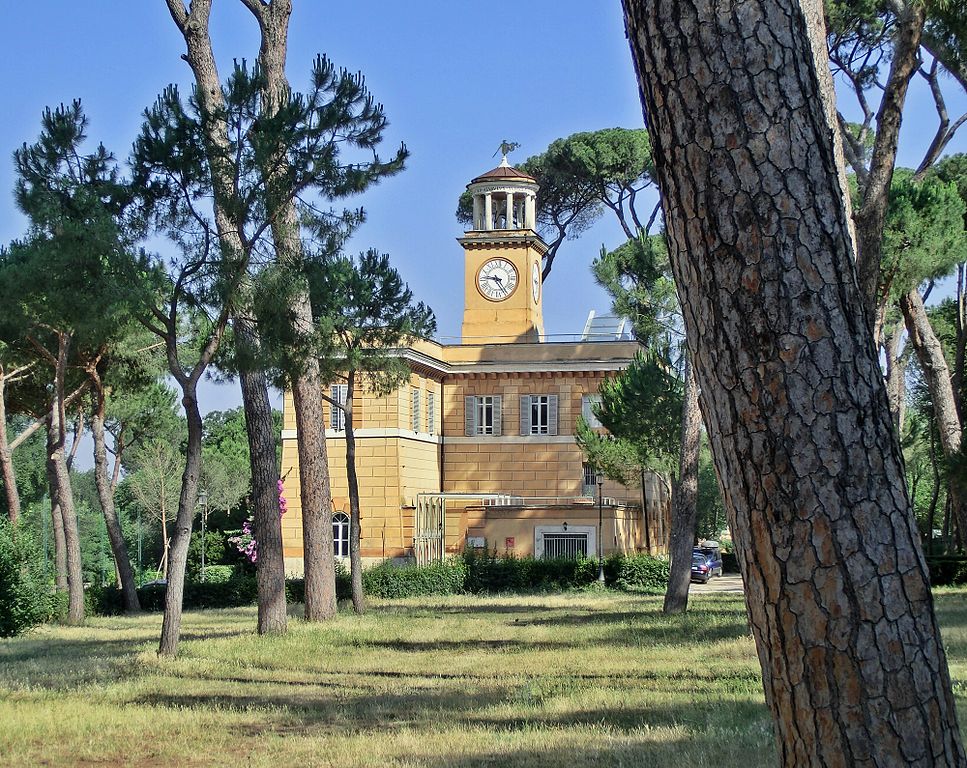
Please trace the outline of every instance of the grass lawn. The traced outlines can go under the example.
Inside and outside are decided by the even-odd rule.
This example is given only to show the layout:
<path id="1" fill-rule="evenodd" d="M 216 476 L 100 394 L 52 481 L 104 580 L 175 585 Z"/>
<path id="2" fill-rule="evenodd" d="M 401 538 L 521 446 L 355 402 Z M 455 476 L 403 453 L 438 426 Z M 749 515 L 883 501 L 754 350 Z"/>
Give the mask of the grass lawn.
<path id="1" fill-rule="evenodd" d="M 756 656 L 739 597 L 722 595 L 694 596 L 687 616 L 663 618 L 659 598 L 614 594 L 579 593 L 553 596 L 432 598 L 375 602 L 363 618 L 344 610 L 334 622 L 319 627 L 293 621 L 288 636 L 263 640 L 254 635 L 255 608 L 186 613 L 179 659 L 162 662 L 155 654 L 161 616 L 93 619 L 83 628 L 46 627 L 15 640 L 0 640 L 0 764 L 82 766 L 406 766 L 465 768 L 472 766 L 706 766 L 747 768 L 775 765 L 770 719 L 764 705 Z M 937 598 L 961 715 L 967 711 L 967 591 L 941 591 Z"/>

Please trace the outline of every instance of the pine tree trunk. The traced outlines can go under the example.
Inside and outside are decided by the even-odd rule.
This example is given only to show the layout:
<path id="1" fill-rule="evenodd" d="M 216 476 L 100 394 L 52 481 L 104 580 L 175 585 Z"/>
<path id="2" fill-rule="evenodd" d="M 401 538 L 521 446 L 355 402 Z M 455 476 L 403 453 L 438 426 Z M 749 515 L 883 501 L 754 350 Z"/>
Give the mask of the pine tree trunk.
<path id="1" fill-rule="evenodd" d="M 836 121 L 819 3 L 814 0 L 738 0 L 727 5 L 694 0 L 665 3 L 624 0 L 626 27 L 640 84 L 662 197 L 671 261 L 682 307 L 705 421 L 746 588 L 746 604 L 759 656 L 766 699 L 773 715 L 780 763 L 785 766 L 964 765 L 948 670 L 879 365 L 856 278 L 845 185 L 834 144 Z"/>
<path id="2" fill-rule="evenodd" d="M 83 576 L 78 525 L 71 484 L 64 450 L 66 435 L 63 425 L 64 414 L 62 406 L 63 376 L 66 369 L 67 339 L 62 340 L 54 387 L 54 396 L 51 406 L 47 448 L 47 467 L 48 477 L 51 481 L 51 498 L 56 500 L 63 533 L 68 601 L 67 622 L 71 624 L 83 623 L 85 614 Z"/>
<path id="3" fill-rule="evenodd" d="M 914 289 L 900 298 L 900 307 L 906 324 L 909 340 L 916 354 L 928 386 L 943 454 L 948 460 L 960 452 L 962 440 L 962 429 L 949 368 L 945 359 L 942 345 L 931 326 L 918 290 Z M 967 531 L 967 502 L 956 485 L 948 475 L 948 495 L 959 531 Z"/>
<path id="4" fill-rule="evenodd" d="M 108 470 L 107 452 L 104 421 L 105 417 L 105 405 L 104 394 L 99 382 L 95 384 L 94 409 L 91 428 L 94 444 L 94 477 L 120 585 L 125 612 L 136 613 L 141 610 L 134 577 L 120 523 L 116 512 L 114 492 Z"/>
<path id="5" fill-rule="evenodd" d="M 903 359 L 900 355 L 900 344 L 903 337 L 903 326 L 901 322 L 895 326 L 887 336 L 884 344 L 887 368 L 887 393 L 892 418 L 897 435 L 902 435 L 905 406 L 905 382 L 906 366 Z"/>
<path id="6" fill-rule="evenodd" d="M 16 482 L 16 475 L 12 459 L 12 452 L 10 448 L 7 432 L 7 422 L 5 400 L 5 388 L 6 380 L 2 369 L 0 369 L 0 477 L 4 486 L 9 519 L 12 524 L 17 524 L 20 515 L 21 507 L 19 493 Z"/>
<path id="7" fill-rule="evenodd" d="M 294 409 L 296 418 L 303 528 L 305 595 L 305 618 L 309 621 L 325 620 L 335 616 L 337 608 L 332 530 L 332 506 L 322 394 L 323 384 L 317 360 L 310 355 L 293 381 Z M 288 25 L 291 12 L 291 0 L 275 0 L 269 5 L 245 2 L 259 21 L 261 36 L 258 64 L 265 80 L 263 110 L 268 115 L 274 115 L 284 102 L 290 89 L 285 73 Z M 294 198 L 282 202 L 271 226 L 278 264 L 294 272 L 301 268 L 303 256 L 299 221 Z M 314 327 L 308 289 L 307 285 L 290 298 L 289 310 L 296 338 L 312 338 Z M 286 160 L 278 157 L 265 169 L 268 175 L 275 176 Z"/>
<path id="8" fill-rule="evenodd" d="M 167 554 L 167 582 L 162 630 L 158 654 L 173 657 L 177 654 L 182 619 L 183 597 L 187 557 L 197 503 L 198 482 L 200 473 L 203 426 L 194 386 L 183 387 L 182 403 L 186 416 L 188 429 L 185 462 L 174 533 Z"/>
<path id="9" fill-rule="evenodd" d="M 66 544 L 62 513 L 57 499 L 58 495 L 57 477 L 52 462 L 48 459 L 46 463 L 46 469 L 51 507 L 52 535 L 54 545 L 55 589 L 56 593 L 67 593 L 68 587 Z"/>
<path id="10" fill-rule="evenodd" d="M 256 571 L 258 598 L 258 634 L 285 633 L 287 629 L 287 614 L 285 588 L 285 569 L 283 552 L 279 497 L 279 475 L 276 460 L 272 413 L 266 378 L 261 370 L 242 370 L 240 376 L 250 456 L 254 513 L 254 534 L 258 544 Z M 236 317 L 234 325 L 238 342 L 250 351 L 258 350 L 259 342 L 256 329 L 249 319 Z"/>
<path id="11" fill-rule="evenodd" d="M 673 495 L 671 530 L 669 582 L 664 600 L 663 613 L 670 614 L 682 613 L 687 610 L 689 588 L 691 579 L 691 566 L 697 519 L 698 470 L 701 430 L 701 415 L 698 399 L 698 388 L 694 372 L 690 363 L 686 361 L 685 386 L 682 415 L 682 437 L 680 453 L 679 479 Z"/>
<path id="12" fill-rule="evenodd" d="M 345 407 L 346 445 L 346 458 L 347 480 L 350 510 L 350 534 L 349 541 L 352 603 L 356 614 L 363 614 L 366 609 L 363 588 L 360 544 L 361 532 L 359 489 L 356 467 L 356 452 L 353 413 L 353 401 L 355 385 L 355 371 L 349 371 Z"/>
<path id="13" fill-rule="evenodd" d="M 328 461 L 318 363 L 313 359 L 304 374 L 297 377 L 293 383 L 293 396 L 298 438 L 297 444 L 300 474 L 300 487 L 303 521 L 305 604 L 305 617 L 307 621 L 323 621 L 335 616 L 337 609 L 332 528 L 332 507 L 328 467 Z"/>

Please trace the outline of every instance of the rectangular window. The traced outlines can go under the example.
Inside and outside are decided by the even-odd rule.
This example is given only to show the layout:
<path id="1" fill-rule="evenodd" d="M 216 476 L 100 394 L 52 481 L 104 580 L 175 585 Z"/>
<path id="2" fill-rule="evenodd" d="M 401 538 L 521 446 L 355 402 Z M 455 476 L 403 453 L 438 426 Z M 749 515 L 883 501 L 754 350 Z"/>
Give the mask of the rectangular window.
<path id="1" fill-rule="evenodd" d="M 586 557 L 588 553 L 588 536 L 584 533 L 543 533 L 543 559 L 550 559 L 559 558 L 574 559 Z"/>
<path id="2" fill-rule="evenodd" d="M 420 410 L 421 390 L 412 387 L 411 392 L 411 430 L 419 433 L 421 424 L 420 421 Z"/>
<path id="3" fill-rule="evenodd" d="M 583 463 L 583 486 L 582 491 L 583 495 L 592 497 L 596 495 L 596 474 L 594 465 L 587 463 Z"/>
<path id="4" fill-rule="evenodd" d="M 435 392 L 427 392 L 427 432 L 432 435 L 435 434 L 435 427 L 434 423 L 435 417 Z"/>
<path id="5" fill-rule="evenodd" d="M 337 431 L 341 431 L 345 430 L 345 413 L 342 408 L 330 403 L 330 429 Z M 345 404 L 348 392 L 348 385 L 344 384 L 336 384 L 331 386 L 330 396 L 333 401 L 340 404 Z"/>
<path id="6" fill-rule="evenodd" d="M 591 394 L 582 396 L 582 416 L 589 427 L 594 428 L 599 428 L 603 426 L 593 411 L 601 405 L 601 395 L 597 394 Z"/>
<path id="7" fill-rule="evenodd" d="M 558 435 L 558 395 L 523 395 L 520 400 L 520 435 Z"/>
<path id="8" fill-rule="evenodd" d="M 501 436 L 501 396 L 494 395 L 490 396 L 465 396 L 465 436 L 488 435 Z"/>

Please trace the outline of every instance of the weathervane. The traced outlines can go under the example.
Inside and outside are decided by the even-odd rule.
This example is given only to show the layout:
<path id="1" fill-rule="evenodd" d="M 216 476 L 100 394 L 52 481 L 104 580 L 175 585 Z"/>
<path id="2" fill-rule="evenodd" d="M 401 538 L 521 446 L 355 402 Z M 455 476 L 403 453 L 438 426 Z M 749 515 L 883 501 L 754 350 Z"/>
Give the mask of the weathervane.
<path id="1" fill-rule="evenodd" d="M 508 142 L 505 138 L 493 156 L 496 157 L 497 153 L 502 153 L 502 163 L 507 164 L 507 155 L 521 146 L 518 142 Z"/>

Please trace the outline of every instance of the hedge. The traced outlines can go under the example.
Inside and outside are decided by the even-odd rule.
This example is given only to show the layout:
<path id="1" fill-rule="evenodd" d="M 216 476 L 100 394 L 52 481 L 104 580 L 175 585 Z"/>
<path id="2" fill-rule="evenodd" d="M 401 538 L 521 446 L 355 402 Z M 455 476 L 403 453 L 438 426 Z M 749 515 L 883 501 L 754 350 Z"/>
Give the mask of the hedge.
<path id="1" fill-rule="evenodd" d="M 51 619 L 58 607 L 45 574 L 43 559 L 35 543 L 26 529 L 9 523 L 0 517 L 0 637 L 15 636 Z"/>
<path id="2" fill-rule="evenodd" d="M 967 584 L 967 557 L 951 555 L 939 555 L 926 558 L 930 579 L 931 586 L 947 586 Z"/>
<path id="3" fill-rule="evenodd" d="M 467 551 L 463 556 L 421 567 L 387 562 L 363 571 L 363 585 L 366 596 L 390 599 L 423 596 L 468 593 L 545 592 L 586 587 L 597 582 L 598 564 L 596 559 L 544 559 L 504 557 Z M 225 608 L 253 604 L 257 598 L 256 578 L 252 575 L 236 573 L 223 582 L 224 571 L 219 570 L 208 573 L 212 576 L 206 583 L 186 582 L 184 594 L 183 608 Z M 637 589 L 663 591 L 668 582 L 668 562 L 645 555 L 618 555 L 610 555 L 604 562 L 606 585 L 619 590 Z M 119 614 L 122 610 L 120 590 L 110 587 L 90 590 L 88 596 L 92 611 L 101 614 Z M 164 609 L 165 585 L 149 585 L 138 590 L 142 608 L 147 611 L 160 611 Z M 351 596 L 350 577 L 340 562 L 336 570 L 336 598 L 343 601 Z M 304 583 L 302 579 L 289 579 L 286 583 L 286 597 L 290 603 L 304 602 Z"/>

